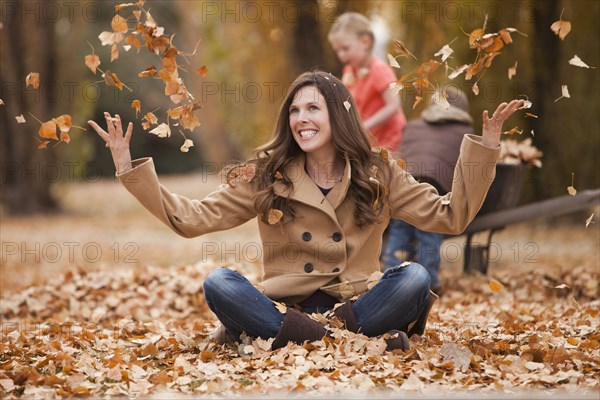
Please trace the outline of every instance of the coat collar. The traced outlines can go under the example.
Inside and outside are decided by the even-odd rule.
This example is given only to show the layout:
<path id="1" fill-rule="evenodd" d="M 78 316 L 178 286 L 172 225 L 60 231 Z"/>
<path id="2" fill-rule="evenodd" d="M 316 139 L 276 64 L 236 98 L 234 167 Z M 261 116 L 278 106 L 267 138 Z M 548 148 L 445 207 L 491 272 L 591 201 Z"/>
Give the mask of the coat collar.
<path id="1" fill-rule="evenodd" d="M 292 182 L 293 186 L 291 189 L 287 189 L 282 183 L 275 182 L 274 187 L 275 194 L 295 200 L 320 209 L 329 215 L 332 219 L 337 220 L 335 210 L 341 205 L 347 194 L 351 179 L 351 167 L 349 158 L 346 156 L 345 160 L 346 164 L 341 182 L 333 187 L 331 191 L 325 197 L 318 187 L 305 171 L 305 154 L 303 153 L 291 162 L 286 168 L 286 174 Z"/>

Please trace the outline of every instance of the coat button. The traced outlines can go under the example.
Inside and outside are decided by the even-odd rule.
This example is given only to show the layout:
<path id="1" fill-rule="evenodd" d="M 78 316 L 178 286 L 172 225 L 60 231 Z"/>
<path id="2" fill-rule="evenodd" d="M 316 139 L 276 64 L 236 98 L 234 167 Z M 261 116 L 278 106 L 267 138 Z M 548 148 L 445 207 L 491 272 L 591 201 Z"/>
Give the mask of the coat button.
<path id="1" fill-rule="evenodd" d="M 342 237 L 342 234 L 340 232 L 336 232 L 332 235 L 332 239 L 336 242 L 337 242 L 341 241 Z"/>
<path id="2" fill-rule="evenodd" d="M 311 263 L 307 263 L 306 265 L 305 263 L 304 270 L 307 274 L 308 273 L 312 272 L 314 268 L 312 264 Z"/>
<path id="3" fill-rule="evenodd" d="M 333 269 L 332 272 L 339 272 L 340 271 L 338 267 L 337 267 Z"/>
<path id="4" fill-rule="evenodd" d="M 302 239 L 305 241 L 310 241 L 312 238 L 312 236 L 310 232 L 304 232 L 302 235 Z"/>

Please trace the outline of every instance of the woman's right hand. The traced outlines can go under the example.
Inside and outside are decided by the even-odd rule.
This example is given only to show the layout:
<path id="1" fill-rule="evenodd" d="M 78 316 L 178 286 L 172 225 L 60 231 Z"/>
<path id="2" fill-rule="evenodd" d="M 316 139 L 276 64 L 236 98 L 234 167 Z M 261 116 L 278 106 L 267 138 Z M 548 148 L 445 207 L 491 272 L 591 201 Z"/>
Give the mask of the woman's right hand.
<path id="1" fill-rule="evenodd" d="M 96 122 L 89 120 L 88 123 L 106 143 L 106 147 L 110 148 L 111 153 L 116 169 L 117 173 L 122 173 L 132 169 L 132 162 L 129 144 L 133 130 L 133 124 L 130 122 L 127 127 L 127 131 L 123 135 L 122 123 L 118 114 L 113 118 L 108 112 L 104 113 L 106 119 L 108 132 L 102 129 Z"/>

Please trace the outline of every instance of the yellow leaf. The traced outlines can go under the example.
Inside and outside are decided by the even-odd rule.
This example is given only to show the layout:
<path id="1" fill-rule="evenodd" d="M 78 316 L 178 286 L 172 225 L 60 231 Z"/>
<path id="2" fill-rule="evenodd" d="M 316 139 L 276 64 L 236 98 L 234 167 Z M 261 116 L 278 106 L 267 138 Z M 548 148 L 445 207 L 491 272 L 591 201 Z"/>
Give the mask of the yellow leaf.
<path id="1" fill-rule="evenodd" d="M 343 299 L 348 299 L 352 297 L 356 294 L 354 287 L 350 284 L 346 282 L 342 282 L 339 286 L 339 291 Z"/>
<path id="2" fill-rule="evenodd" d="M 570 33 L 571 29 L 571 22 L 562 20 L 562 13 L 564 12 L 564 8 L 559 18 L 559 20 L 553 23 L 550 28 L 556 35 L 560 37 L 561 40 L 565 40 L 563 39 Z"/>
<path id="3" fill-rule="evenodd" d="M 575 346 L 579 344 L 579 341 L 576 339 L 571 337 L 567 339 L 567 342 L 572 345 Z"/>
<path id="4" fill-rule="evenodd" d="M 397 162 L 397 164 L 400 168 L 405 169 L 406 165 L 406 162 L 404 160 L 400 159 L 398 159 Z"/>
<path id="5" fill-rule="evenodd" d="M 275 224 L 280 221 L 280 220 L 283 216 L 283 212 L 281 210 L 275 209 L 270 209 L 268 215 L 268 223 L 272 225 Z"/>
<path id="6" fill-rule="evenodd" d="M 492 291 L 492 292 L 496 293 L 502 290 L 504 286 L 501 283 L 494 279 L 490 279 L 489 284 L 489 286 Z"/>
<path id="7" fill-rule="evenodd" d="M 591 223 L 593 222 L 594 213 L 592 213 L 586 220 L 586 230 L 587 228 L 590 224 Z"/>

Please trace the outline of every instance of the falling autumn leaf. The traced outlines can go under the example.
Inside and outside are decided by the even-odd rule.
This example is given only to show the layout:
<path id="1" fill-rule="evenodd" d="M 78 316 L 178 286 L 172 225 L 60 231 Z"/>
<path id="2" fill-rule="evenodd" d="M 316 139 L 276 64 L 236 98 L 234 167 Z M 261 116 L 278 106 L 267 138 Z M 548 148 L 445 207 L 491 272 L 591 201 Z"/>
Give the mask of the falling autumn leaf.
<path id="1" fill-rule="evenodd" d="M 4 105 L 5 104 L 3 100 L 1 98 L 0 100 L 0 105 Z"/>
<path id="2" fill-rule="evenodd" d="M 584 68 L 591 68 L 593 69 L 597 67 L 591 67 L 589 66 L 584 62 L 576 55 L 575 54 L 573 58 L 569 60 L 569 64 L 572 65 Z"/>
<path id="3" fill-rule="evenodd" d="M 60 139 L 60 141 L 67 143 L 69 143 L 71 139 L 69 134 L 66 132 L 61 132 Z"/>
<path id="4" fill-rule="evenodd" d="M 67 132 L 71 129 L 72 125 L 72 121 L 71 116 L 67 114 L 64 114 L 56 118 L 53 118 L 52 121 L 57 125 L 58 129 L 62 132 Z"/>
<path id="5" fill-rule="evenodd" d="M 26 80 L 26 86 L 27 88 L 30 84 L 34 89 L 39 89 L 39 82 L 40 78 L 39 73 L 36 72 L 32 72 L 27 75 Z"/>
<path id="6" fill-rule="evenodd" d="M 441 56 L 441 61 L 443 62 L 447 60 L 450 55 L 454 53 L 454 50 L 447 44 L 443 46 L 438 52 L 434 53 L 434 56 Z"/>
<path id="7" fill-rule="evenodd" d="M 409 51 L 404 43 L 400 40 L 395 39 L 397 40 L 394 40 L 395 48 L 394 46 L 396 53 L 400 56 L 404 56 L 408 57 L 408 55 L 412 56 L 416 61 L 418 59 Z"/>
<path id="8" fill-rule="evenodd" d="M 346 101 L 343 102 L 344 107 L 346 108 L 347 112 L 349 112 L 351 108 L 351 103 L 346 100 Z"/>
<path id="9" fill-rule="evenodd" d="M 500 292 L 503 288 L 504 286 L 498 281 L 494 279 L 490 279 L 489 282 L 489 286 L 492 291 L 492 292 L 496 293 Z"/>
<path id="10" fill-rule="evenodd" d="M 523 130 L 519 130 L 518 127 L 515 126 L 515 127 L 507 131 L 502 132 L 502 134 L 509 135 L 522 134 Z"/>
<path id="11" fill-rule="evenodd" d="M 47 149 L 47 145 L 51 142 L 47 140 L 44 141 L 41 141 L 38 145 L 38 149 Z"/>
<path id="12" fill-rule="evenodd" d="M 517 63 L 519 62 L 515 62 L 514 66 L 510 67 L 508 70 L 508 77 L 510 81 L 514 75 L 515 76 L 517 72 Z"/>
<path id="13" fill-rule="evenodd" d="M 267 218 L 269 225 L 273 225 L 279 222 L 283 216 L 283 212 L 281 210 L 275 209 L 270 209 L 268 213 L 268 218 Z"/>
<path id="14" fill-rule="evenodd" d="M 594 213 L 592 213 L 586 220 L 586 226 L 585 224 L 586 229 L 587 229 L 589 225 L 593 222 Z"/>
<path id="15" fill-rule="evenodd" d="M 119 57 L 119 52 L 117 44 L 116 43 L 112 45 L 111 50 L 111 62 L 118 59 Z"/>
<path id="16" fill-rule="evenodd" d="M 113 31 L 117 32 L 126 33 L 128 32 L 127 22 L 126 21 L 123 17 L 116 13 L 111 22 L 111 26 L 113 30 Z"/>
<path id="17" fill-rule="evenodd" d="M 204 65 L 198 69 L 197 69 L 196 73 L 202 77 L 203 78 L 205 78 L 207 76 L 208 70 L 207 66 Z"/>
<path id="18" fill-rule="evenodd" d="M 97 68 L 101 63 L 100 58 L 95 54 L 85 55 L 85 64 L 95 75 L 96 73 Z"/>
<path id="19" fill-rule="evenodd" d="M 138 77 L 153 77 L 156 75 L 157 71 L 156 67 L 154 66 L 152 66 L 145 69 L 145 70 L 139 73 L 138 72 Z"/>
<path id="20" fill-rule="evenodd" d="M 109 87 L 112 86 L 116 87 L 120 90 L 124 89 L 123 88 L 123 85 L 116 74 L 109 70 L 106 70 L 103 75 L 105 82 Z"/>
<path id="21" fill-rule="evenodd" d="M 42 124 L 38 132 L 39 136 L 43 138 L 50 139 L 58 140 L 58 137 L 56 131 L 57 127 L 55 122 L 52 120 L 42 123 Z"/>
<path id="22" fill-rule="evenodd" d="M 472 90 L 475 95 L 478 95 L 479 93 L 479 88 L 477 82 L 475 82 L 472 87 Z"/>
<path id="23" fill-rule="evenodd" d="M 17 122 L 17 123 L 21 124 L 26 122 L 25 118 L 24 117 L 22 113 L 21 115 L 15 116 L 15 118 Z"/>
<path id="24" fill-rule="evenodd" d="M 395 68 L 400 69 L 401 67 L 397 61 L 392 55 L 388 53 L 387 55 L 388 59 L 389 65 Z"/>
<path id="25" fill-rule="evenodd" d="M 423 101 L 423 97 L 419 96 L 416 96 L 412 107 L 413 111 L 417 106 L 419 104 Z"/>
<path id="26" fill-rule="evenodd" d="M 568 35 L 571 30 L 571 22 L 562 20 L 562 15 L 564 11 L 564 9 L 563 8 L 560 15 L 559 20 L 553 23 L 550 28 L 556 35 L 560 37 L 561 40 L 565 40 L 563 39 Z"/>
<path id="27" fill-rule="evenodd" d="M 191 147 L 194 145 L 192 140 L 186 138 L 183 144 L 180 148 L 180 151 L 183 152 L 188 152 L 190 147 Z"/>
<path id="28" fill-rule="evenodd" d="M 398 159 L 397 162 L 397 164 L 400 168 L 405 169 L 406 165 L 406 162 L 402 159 Z"/>
<path id="29" fill-rule="evenodd" d="M 148 130 L 152 124 L 153 125 L 154 125 L 158 123 L 158 119 L 155 114 L 151 113 L 153 112 L 149 112 L 143 117 L 142 122 L 142 126 L 144 130 Z"/>
<path id="30" fill-rule="evenodd" d="M 158 125 L 158 126 L 148 132 L 156 135 L 160 138 L 169 137 L 171 136 L 171 131 L 169 126 L 165 123 L 162 123 Z"/>
<path id="31" fill-rule="evenodd" d="M 139 113 L 141 109 L 141 104 L 140 100 L 133 100 L 130 106 L 136 110 L 136 118 L 137 118 Z"/>
<path id="32" fill-rule="evenodd" d="M 572 173 L 572 182 L 571 186 L 567 187 L 568 194 L 572 196 L 575 196 L 577 193 L 577 191 L 574 187 L 574 173 Z"/>
<path id="33" fill-rule="evenodd" d="M 570 98 L 570 96 L 567 85 L 562 85 L 561 88 L 561 96 L 554 101 L 555 102 L 563 98 Z"/>
<path id="34" fill-rule="evenodd" d="M 453 79 L 455 78 L 464 72 L 469 67 L 468 63 L 457 68 L 450 74 L 448 76 L 449 79 Z"/>

